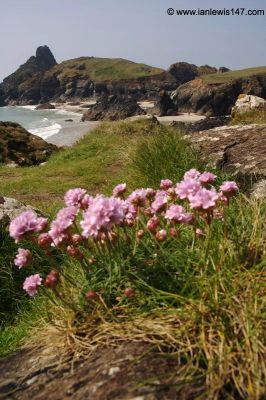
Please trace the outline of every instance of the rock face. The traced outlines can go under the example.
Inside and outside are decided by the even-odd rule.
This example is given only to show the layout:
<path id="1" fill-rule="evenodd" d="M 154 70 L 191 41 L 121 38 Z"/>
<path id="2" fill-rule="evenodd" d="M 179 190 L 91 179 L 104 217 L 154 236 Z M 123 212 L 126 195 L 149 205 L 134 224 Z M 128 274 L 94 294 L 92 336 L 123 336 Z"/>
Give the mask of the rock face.
<path id="1" fill-rule="evenodd" d="M 243 93 L 250 95 L 260 96 L 258 97 L 266 98 L 266 74 L 259 75 L 233 80 L 229 82 L 220 84 L 208 84 L 203 79 L 199 78 L 180 86 L 173 92 L 173 100 L 179 111 L 184 112 L 193 112 L 210 116 L 229 115 L 239 95 Z"/>
<path id="2" fill-rule="evenodd" d="M 157 103 L 156 103 L 154 108 L 150 110 L 152 113 L 156 114 L 161 117 L 164 116 L 170 116 L 177 115 L 178 113 L 177 107 L 174 105 L 173 101 L 170 96 L 166 91 L 161 91 Z"/>
<path id="3" fill-rule="evenodd" d="M 46 161 L 49 156 L 57 150 L 56 146 L 49 144 L 39 137 L 31 134 L 18 124 L 9 122 L 0 122 L 0 162 L 13 165 L 26 166 L 36 165 Z"/>
<path id="4" fill-rule="evenodd" d="M 265 109 L 266 111 L 266 102 L 263 98 L 251 95 L 243 95 L 241 94 L 238 98 L 236 102 L 234 107 L 232 109 L 231 113 L 233 117 L 240 114 L 250 111 L 254 109 Z"/>
<path id="5" fill-rule="evenodd" d="M 96 104 L 83 114 L 82 120 L 85 121 L 111 120 L 118 120 L 134 116 L 147 114 L 140 108 L 135 100 L 135 99 L 123 96 L 118 96 L 114 95 L 109 97 L 105 96 L 98 100 Z"/>
<path id="6" fill-rule="evenodd" d="M 137 67 L 142 69 L 136 77 L 120 79 L 116 77 L 115 64 L 113 59 L 107 64 L 107 59 L 94 59 L 94 57 L 84 57 L 72 60 L 65 61 L 58 65 L 48 46 L 42 46 L 37 49 L 35 57 L 32 57 L 15 72 L 4 80 L 0 87 L 0 106 L 6 105 L 31 104 L 46 103 L 52 101 L 64 101 L 84 99 L 94 96 L 99 97 L 103 95 L 118 95 L 133 96 L 138 100 L 150 98 L 154 100 L 158 99 L 160 91 L 173 91 L 180 85 L 206 73 L 217 72 L 216 68 L 211 67 L 206 65 L 199 67 L 193 64 L 179 62 L 171 65 L 168 71 L 164 71 L 144 65 Z M 122 60 L 126 66 L 125 68 L 131 68 L 133 63 L 126 60 Z M 106 78 L 96 78 L 99 74 L 102 76 L 110 76 L 115 78 L 110 79 Z M 93 65 L 94 70 L 87 68 L 86 63 Z M 110 69 L 110 73 L 108 74 L 108 64 Z M 100 65 L 96 68 L 95 62 Z M 107 68 L 107 73 L 103 73 Z"/>
<path id="7" fill-rule="evenodd" d="M 4 197 L 0 197 L 0 226 L 7 225 L 11 220 L 15 218 L 23 212 L 28 211 L 37 211 L 40 216 L 41 214 L 39 211 L 34 209 L 33 207 L 29 205 L 25 205 L 17 200 L 12 198 Z"/>
<path id="8" fill-rule="evenodd" d="M 257 182 L 259 187 L 263 186 L 261 182 L 266 180 L 266 124 L 262 125 L 257 125 L 237 126 L 224 126 L 198 133 L 188 134 L 187 137 L 199 151 L 201 160 L 208 166 L 221 168 L 223 170 L 237 176 L 243 180 L 245 185 L 249 186 Z M 266 189 L 264 194 L 266 197 Z"/>
<path id="9" fill-rule="evenodd" d="M 30 57 L 26 63 L 22 65 L 12 74 L 6 78 L 0 86 L 0 104 L 1 102 L 1 93 L 2 91 L 2 103 L 8 104 L 11 101 L 15 101 L 19 98 L 21 93 L 23 90 L 23 83 L 28 80 L 31 81 L 32 77 L 41 74 L 51 68 L 57 64 L 55 59 L 48 46 L 42 46 L 37 48 L 36 52 L 36 56 Z"/>

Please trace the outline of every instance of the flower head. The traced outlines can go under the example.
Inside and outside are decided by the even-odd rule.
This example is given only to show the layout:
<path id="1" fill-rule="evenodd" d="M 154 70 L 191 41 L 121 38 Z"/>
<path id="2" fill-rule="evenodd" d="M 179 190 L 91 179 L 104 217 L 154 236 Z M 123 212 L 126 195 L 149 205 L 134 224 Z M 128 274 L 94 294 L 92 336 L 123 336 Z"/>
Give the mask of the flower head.
<path id="1" fill-rule="evenodd" d="M 220 191 L 226 196 L 231 196 L 235 194 L 239 189 L 236 183 L 237 182 L 231 181 L 225 181 L 220 187 Z"/>
<path id="2" fill-rule="evenodd" d="M 196 179 L 187 177 L 187 178 L 176 185 L 176 192 L 177 196 L 181 199 L 188 199 L 192 194 L 192 196 L 196 194 L 201 188 L 201 184 Z"/>
<path id="3" fill-rule="evenodd" d="M 199 182 L 202 184 L 211 184 L 215 181 L 216 175 L 213 174 L 209 172 L 206 171 L 202 173 L 199 178 Z"/>
<path id="4" fill-rule="evenodd" d="M 168 179 L 163 179 L 165 180 L 161 180 L 160 184 L 160 188 L 163 190 L 167 190 L 173 186 L 173 182 L 172 181 Z"/>
<path id="5" fill-rule="evenodd" d="M 155 212 L 159 212 L 163 210 L 166 207 L 168 199 L 168 196 L 166 191 L 160 190 L 162 191 L 157 191 L 155 196 L 154 200 L 151 205 L 151 209 Z"/>
<path id="6" fill-rule="evenodd" d="M 99 195 L 94 198 L 88 210 L 84 212 L 84 217 L 80 224 L 83 229 L 82 235 L 86 238 L 91 237 L 97 237 L 101 231 L 110 231 L 113 225 L 117 225 L 121 223 L 124 219 L 126 215 L 128 208 L 126 202 L 120 199 L 112 197 L 107 197 Z"/>
<path id="7" fill-rule="evenodd" d="M 191 222 L 192 218 L 192 214 L 186 213 L 183 207 L 179 205 L 171 205 L 165 214 L 165 219 L 167 219 L 172 222 L 188 223 Z"/>
<path id="8" fill-rule="evenodd" d="M 66 236 L 66 232 L 72 225 L 76 217 L 78 212 L 78 208 L 74 206 L 70 206 L 60 210 L 57 215 L 55 220 L 51 222 L 51 228 L 49 232 L 49 234 L 55 244 L 57 245 L 61 243 L 65 240 Z"/>
<path id="9" fill-rule="evenodd" d="M 217 193 L 215 189 L 207 190 L 209 189 L 202 188 L 194 195 L 189 195 L 190 207 L 193 209 L 205 210 L 212 209 L 216 206 L 216 203 L 219 198 L 219 194 Z"/>
<path id="10" fill-rule="evenodd" d="M 24 238 L 27 234 L 33 234 L 31 233 L 41 232 L 47 224 L 47 219 L 42 217 L 40 217 L 33 211 L 26 211 L 21 214 L 10 222 L 9 230 L 10 236 L 14 238 L 16 242 L 18 242 Z"/>
<path id="11" fill-rule="evenodd" d="M 14 264 L 20 269 L 28 265 L 30 262 L 32 258 L 32 255 L 30 251 L 31 250 L 19 248 L 18 251 L 18 252 L 14 261 Z"/>
<path id="12" fill-rule="evenodd" d="M 81 203 L 86 193 L 86 190 L 81 188 L 75 188 L 67 191 L 64 197 L 65 202 L 67 206 L 79 206 Z"/>
<path id="13" fill-rule="evenodd" d="M 26 278 L 23 284 L 23 288 L 28 294 L 28 295 L 32 297 L 36 295 L 37 293 L 38 287 L 41 285 L 42 279 L 39 274 L 34 274 L 36 275 L 32 275 Z"/>
<path id="14" fill-rule="evenodd" d="M 119 197 L 125 193 L 127 187 L 126 183 L 121 183 L 116 186 L 115 187 L 113 190 L 113 196 L 115 197 Z"/>

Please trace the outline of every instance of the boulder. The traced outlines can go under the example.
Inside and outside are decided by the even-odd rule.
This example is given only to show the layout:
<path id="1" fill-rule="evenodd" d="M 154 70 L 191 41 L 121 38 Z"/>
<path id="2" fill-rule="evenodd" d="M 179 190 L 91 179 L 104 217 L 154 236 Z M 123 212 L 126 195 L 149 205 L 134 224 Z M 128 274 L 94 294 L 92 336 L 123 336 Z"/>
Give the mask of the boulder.
<path id="1" fill-rule="evenodd" d="M 208 167 L 217 167 L 237 177 L 243 181 L 243 187 L 250 188 L 256 183 L 257 193 L 264 193 L 260 188 L 266 186 L 260 182 L 266 181 L 266 124 L 258 125 L 248 125 L 224 126 L 196 133 L 191 133 L 186 135 L 193 145 L 198 150 L 201 161 Z"/>
<path id="2" fill-rule="evenodd" d="M 208 83 L 202 78 L 197 78 L 178 87 L 172 94 L 172 96 L 174 103 L 178 108 L 179 112 L 192 112 L 209 116 L 230 115 L 233 106 L 241 93 L 266 98 L 266 74 L 262 74 L 260 75 L 236 79 L 223 83 L 212 84 Z"/>
<path id="3" fill-rule="evenodd" d="M 136 100 L 131 97 L 114 95 L 112 96 L 105 96 L 98 100 L 97 103 L 84 113 L 82 117 L 82 121 L 114 120 L 118 120 L 123 119 L 134 116 L 140 115 L 144 115 L 147 113 L 139 107 Z"/>
<path id="4" fill-rule="evenodd" d="M 53 105 L 49 103 L 41 103 L 43 104 L 39 104 L 36 108 L 36 110 L 41 110 L 49 109 L 53 109 L 57 108 Z"/>
<path id="5" fill-rule="evenodd" d="M 170 96 L 166 91 L 161 91 L 160 94 L 159 99 L 156 105 L 155 106 L 154 112 L 160 116 L 160 117 L 165 116 L 174 116 L 178 114 L 178 112 L 177 108 L 174 104 L 173 101 Z"/>
<path id="6" fill-rule="evenodd" d="M 188 122 L 174 121 L 169 125 L 183 132 L 188 133 L 203 131 L 211 129 L 216 127 L 223 126 L 224 126 L 230 123 L 231 119 L 230 117 L 226 116 L 220 116 L 216 117 L 210 117 L 194 122 Z"/>
<path id="7" fill-rule="evenodd" d="M 30 133 L 18 124 L 10 122 L 0 122 L 0 163 L 10 164 L 8 165 L 30 166 L 39 164 L 47 160 L 50 155 L 57 151 L 57 146 L 48 143 L 41 138 Z"/>
<path id="8" fill-rule="evenodd" d="M 35 209 L 31 206 L 30 205 L 26 205 L 15 199 L 6 197 L 1 197 L 0 195 L 0 226 L 2 225 L 3 226 L 8 225 L 11 220 L 15 218 L 23 212 L 28 211 L 36 211 L 39 215 L 43 215 L 40 211 Z"/>
<path id="9" fill-rule="evenodd" d="M 256 96 L 250 95 L 240 94 L 236 102 L 234 107 L 232 109 L 231 114 L 233 117 L 237 115 L 242 114 L 255 109 L 265 109 L 266 111 L 266 102 L 263 98 Z"/>

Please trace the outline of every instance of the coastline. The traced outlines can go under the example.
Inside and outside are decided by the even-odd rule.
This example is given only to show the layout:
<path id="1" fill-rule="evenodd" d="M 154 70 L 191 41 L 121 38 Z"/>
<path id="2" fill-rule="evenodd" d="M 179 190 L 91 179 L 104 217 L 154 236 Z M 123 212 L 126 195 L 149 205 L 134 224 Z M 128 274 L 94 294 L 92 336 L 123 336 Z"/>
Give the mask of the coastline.
<path id="1" fill-rule="evenodd" d="M 90 122 L 69 122 L 69 126 L 68 126 L 61 128 L 59 132 L 51 136 L 46 139 L 45 138 L 46 142 L 57 145 L 58 147 L 65 146 L 71 146 L 74 144 L 97 126 L 100 123 L 97 121 L 92 121 Z"/>
<path id="2" fill-rule="evenodd" d="M 76 104 L 72 102 L 64 103 L 60 103 L 50 102 L 56 109 L 46 110 L 42 111 L 57 112 L 61 115 L 61 120 L 55 121 L 53 125 L 42 128 L 43 132 L 40 133 L 40 129 L 26 129 L 33 134 L 42 137 L 47 142 L 55 145 L 59 147 L 68 147 L 73 145 L 97 126 L 97 125 L 103 121 L 81 121 L 82 114 L 91 106 L 96 103 L 94 100 L 89 100 L 85 101 L 81 101 Z M 168 116 L 160 117 L 155 115 L 159 122 L 167 125 L 174 121 L 191 122 L 195 122 L 203 119 L 206 117 L 191 113 L 183 113 L 176 116 Z M 154 103 L 150 101 L 143 101 L 138 103 L 147 113 L 147 115 L 131 117 L 127 118 L 127 120 L 132 120 L 140 118 L 149 118 L 153 115 L 152 110 L 154 106 Z M 28 105 L 23 106 L 16 106 L 19 108 L 34 111 L 37 106 Z"/>

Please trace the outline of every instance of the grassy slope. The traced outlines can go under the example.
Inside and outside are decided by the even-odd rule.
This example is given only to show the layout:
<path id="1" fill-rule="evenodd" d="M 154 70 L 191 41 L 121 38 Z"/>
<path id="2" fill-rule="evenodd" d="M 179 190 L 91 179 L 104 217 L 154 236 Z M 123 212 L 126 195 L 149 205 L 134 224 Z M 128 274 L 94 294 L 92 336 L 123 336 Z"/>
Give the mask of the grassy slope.
<path id="1" fill-rule="evenodd" d="M 119 340 L 130 339 L 140 335 L 150 343 L 165 349 L 170 348 L 183 363 L 175 384 L 181 387 L 189 383 L 202 382 L 203 398 L 242 398 L 259 399 L 264 392 L 265 370 L 265 330 L 263 326 L 265 319 L 265 203 L 248 199 L 240 195 L 231 204 L 224 223 L 214 223 L 205 238 L 193 240 L 188 230 L 173 241 L 167 241 L 158 247 L 149 237 L 138 246 L 137 252 L 131 261 L 132 250 L 129 242 L 122 246 L 118 265 L 126 265 L 122 275 L 116 275 L 117 267 L 109 277 L 107 268 L 108 262 L 116 262 L 115 255 L 110 260 L 96 266 L 92 284 L 98 289 L 110 286 L 110 279 L 114 288 L 121 290 L 128 284 L 133 284 L 139 294 L 134 301 L 125 302 L 118 313 L 124 313 L 123 321 L 119 321 L 104 309 L 97 308 L 97 313 L 103 313 L 102 323 L 94 325 L 89 319 L 81 329 L 85 332 L 84 343 L 85 348 L 93 340 L 96 331 L 99 343 L 115 343 Z M 59 199 L 67 188 L 80 185 L 87 187 L 91 192 L 100 191 L 110 193 L 112 186 L 121 180 L 129 182 L 131 188 L 144 185 L 155 185 L 162 178 L 180 179 L 185 170 L 198 165 L 195 155 L 188 149 L 173 129 L 154 125 L 146 121 L 128 123 L 123 122 L 102 125 L 76 146 L 57 155 L 44 166 L 25 170 L 23 176 L 20 170 L 11 171 L 5 168 L 1 169 L 3 194 L 12 194 L 24 199 L 32 184 L 36 193 L 43 197 L 48 192 L 50 197 L 42 199 L 45 211 L 53 211 L 50 202 L 53 195 L 58 207 Z M 40 303 L 30 311 L 22 309 L 18 326 L 5 328 L 0 338 L 3 354 L 15 348 L 25 335 L 31 322 L 40 311 Z M 54 309 L 54 317 L 60 326 L 68 325 L 61 332 L 60 340 L 67 342 L 69 335 L 76 336 L 82 349 L 82 341 L 75 324 L 75 315 L 61 307 Z M 80 279 L 78 265 L 72 264 L 69 272 L 76 281 Z M 132 268 L 135 272 L 133 281 L 132 276 L 127 274 Z M 53 177 L 55 169 L 59 171 L 58 178 Z M 5 179 L 5 173 L 9 173 L 9 178 Z M 52 340 L 46 336 L 47 344 Z M 40 170 L 43 178 L 40 183 Z M 75 295 L 80 296 L 79 288 Z M 38 204 L 39 199 L 32 199 Z"/>
<path id="2" fill-rule="evenodd" d="M 62 77 L 69 77 L 77 75 L 84 76 L 88 76 L 95 81 L 125 79 L 129 79 L 158 74 L 164 71 L 159 68 L 153 67 L 143 64 L 137 63 L 123 59 L 95 58 L 97 57 L 83 57 L 65 61 L 49 70 L 47 73 L 48 76 L 56 73 L 60 73 Z"/>
<path id="3" fill-rule="evenodd" d="M 221 83 L 225 83 L 231 80 L 239 78 L 243 78 L 248 77 L 254 75 L 262 74 L 266 74 L 266 66 L 262 66 L 262 67 L 251 68 L 240 70 L 236 70 L 223 73 L 219 73 L 209 74 L 202 76 L 203 80 L 210 84 Z"/>

